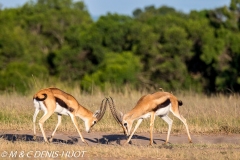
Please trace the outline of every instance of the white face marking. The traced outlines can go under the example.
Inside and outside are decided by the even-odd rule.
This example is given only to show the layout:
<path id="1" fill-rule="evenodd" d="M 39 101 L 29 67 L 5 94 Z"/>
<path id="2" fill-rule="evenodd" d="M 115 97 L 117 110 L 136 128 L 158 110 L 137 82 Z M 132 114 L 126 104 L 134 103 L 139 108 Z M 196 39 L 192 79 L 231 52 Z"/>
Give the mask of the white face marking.
<path id="1" fill-rule="evenodd" d="M 88 118 L 82 117 L 78 115 L 77 116 L 84 121 L 85 127 L 86 132 L 89 132 L 90 128 L 88 121 Z"/>
<path id="2" fill-rule="evenodd" d="M 128 137 L 129 134 L 130 136 L 130 131 L 128 127 L 129 124 L 128 123 L 126 120 L 123 120 L 123 123 L 122 121 L 124 129 Z"/>
<path id="3" fill-rule="evenodd" d="M 85 126 L 86 132 L 89 132 L 90 130 L 90 126 L 87 124 L 89 124 L 87 120 L 85 122 Z"/>

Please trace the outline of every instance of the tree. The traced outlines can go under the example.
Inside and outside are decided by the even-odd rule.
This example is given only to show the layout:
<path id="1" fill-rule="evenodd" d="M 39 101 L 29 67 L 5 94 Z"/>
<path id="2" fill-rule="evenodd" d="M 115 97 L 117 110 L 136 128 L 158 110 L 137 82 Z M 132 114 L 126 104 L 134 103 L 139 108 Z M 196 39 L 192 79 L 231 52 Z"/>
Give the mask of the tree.
<path id="1" fill-rule="evenodd" d="M 39 78 L 43 79 L 47 77 L 48 73 L 47 69 L 41 66 L 37 65 L 30 65 L 24 62 L 13 62 L 9 64 L 8 65 L 4 71 L 3 69 L 0 73 L 0 90 L 3 91 L 7 91 L 9 92 L 16 91 L 20 93 L 25 93 L 32 88 L 34 84 L 32 80 L 32 77 Z"/>
<path id="2" fill-rule="evenodd" d="M 121 52 L 131 50 L 132 45 L 131 41 L 131 37 L 129 36 L 130 32 L 130 28 L 133 22 L 131 17 L 122 15 L 112 14 L 109 13 L 105 16 L 101 16 L 100 18 L 96 23 L 96 27 L 97 31 L 101 34 L 102 38 L 102 43 L 101 45 L 111 51 L 116 52 Z"/>
<path id="3" fill-rule="evenodd" d="M 192 48 L 192 42 L 188 38 L 188 34 L 186 30 L 185 18 L 182 14 L 170 13 L 166 15 L 156 16 L 154 12 L 150 18 L 149 14 L 146 22 L 142 20 L 136 19 L 138 22 L 138 20 L 143 24 L 138 24 L 139 30 L 138 28 L 139 33 L 138 40 L 136 46 L 135 54 L 140 56 L 144 66 L 141 78 L 143 82 L 149 83 L 153 86 L 160 87 L 167 89 L 189 88 L 194 85 L 190 83 L 192 82 L 191 78 L 188 73 L 186 62 L 190 60 L 193 55 Z"/>
<path id="4" fill-rule="evenodd" d="M 112 86 L 116 85 L 116 86 L 121 88 L 124 84 L 130 84 L 133 86 L 137 86 L 138 81 L 138 75 L 141 69 L 141 65 L 140 60 L 137 56 L 133 55 L 133 53 L 129 52 L 124 52 L 119 54 L 117 53 L 111 52 L 113 53 L 107 53 L 103 61 L 99 66 L 98 71 L 97 69 L 95 73 L 85 75 L 81 83 L 82 87 L 86 89 L 90 88 L 92 84 L 99 86 L 103 89 L 105 89 L 105 86 L 109 84 L 113 84 Z"/>
<path id="5" fill-rule="evenodd" d="M 57 52 L 56 53 L 54 59 L 54 65 L 58 66 L 57 67 L 57 75 L 59 76 L 61 80 L 73 81 L 81 79 L 85 76 L 83 75 L 90 73 L 94 71 L 94 65 L 92 62 L 94 57 L 91 52 L 85 51 L 80 48 L 74 50 L 68 47 L 64 47 L 66 48 L 63 48 Z"/>

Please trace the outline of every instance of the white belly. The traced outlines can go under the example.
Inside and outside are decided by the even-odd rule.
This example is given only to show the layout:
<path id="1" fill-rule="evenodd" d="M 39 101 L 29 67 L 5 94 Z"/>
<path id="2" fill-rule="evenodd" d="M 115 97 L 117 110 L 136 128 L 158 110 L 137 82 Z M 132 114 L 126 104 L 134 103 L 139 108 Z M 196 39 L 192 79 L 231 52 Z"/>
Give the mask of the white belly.
<path id="1" fill-rule="evenodd" d="M 169 105 L 163 108 L 158 109 L 155 113 L 155 116 L 164 116 L 168 114 L 170 110 L 171 106 L 171 102 Z"/>
<path id="2" fill-rule="evenodd" d="M 170 110 L 171 106 L 171 102 L 169 105 L 163 108 L 158 109 L 155 113 L 155 116 L 164 116 L 168 114 Z M 139 118 L 141 118 L 146 119 L 144 118 L 148 118 L 152 115 L 149 113 L 147 113 L 143 115 Z"/>
<path id="3" fill-rule="evenodd" d="M 70 114 L 70 110 L 69 112 L 66 108 L 61 107 L 58 103 L 56 103 L 56 107 L 54 111 L 54 112 L 64 115 L 69 115 Z M 39 107 L 39 109 L 44 111 L 45 114 L 48 112 L 46 107 L 42 101 L 38 101 L 34 100 L 34 105 L 35 107 Z"/>
<path id="4" fill-rule="evenodd" d="M 61 107 L 57 102 L 56 104 L 56 108 L 54 112 L 64 115 L 69 115 L 70 111 L 65 108 Z"/>

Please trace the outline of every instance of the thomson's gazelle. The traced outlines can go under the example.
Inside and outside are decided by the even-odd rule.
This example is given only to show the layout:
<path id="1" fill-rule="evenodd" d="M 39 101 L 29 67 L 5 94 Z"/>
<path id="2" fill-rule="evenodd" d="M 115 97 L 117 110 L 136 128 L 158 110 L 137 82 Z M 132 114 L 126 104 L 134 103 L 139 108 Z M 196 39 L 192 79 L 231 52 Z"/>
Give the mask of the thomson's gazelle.
<path id="1" fill-rule="evenodd" d="M 87 132 L 90 132 L 91 127 L 92 127 L 99 121 L 100 121 L 104 114 L 106 110 L 107 101 L 104 98 L 100 106 L 100 110 L 98 110 L 94 113 L 89 110 L 78 103 L 76 99 L 71 95 L 57 88 L 46 88 L 39 91 L 33 96 L 33 100 L 35 109 L 35 112 L 33 117 L 34 129 L 34 137 L 36 137 L 36 125 L 35 127 L 36 118 L 40 110 L 44 110 L 44 114 L 39 121 L 39 125 L 43 136 L 45 141 L 48 142 L 43 127 L 44 122 L 55 112 L 58 114 L 58 122 L 53 132 L 49 141 L 51 142 L 55 133 L 61 122 L 61 118 L 63 114 L 64 115 L 70 116 L 73 123 L 76 128 L 79 135 L 82 141 L 87 144 L 87 143 L 84 139 L 80 131 L 75 117 L 77 116 L 82 119 L 85 123 L 85 127 Z M 103 104 L 104 102 L 105 100 L 105 104 Z"/>
<path id="2" fill-rule="evenodd" d="M 182 101 L 178 100 L 175 96 L 170 93 L 166 92 L 157 92 L 155 93 L 146 95 L 140 98 L 135 107 L 131 110 L 125 114 L 116 110 L 115 107 L 112 97 L 111 100 L 107 100 L 110 106 L 111 111 L 116 121 L 121 125 L 124 130 L 124 133 L 129 136 L 128 140 L 125 144 L 129 142 L 131 139 L 134 133 L 139 126 L 143 119 L 150 117 L 151 121 L 150 122 L 150 145 L 154 144 L 153 143 L 153 134 L 152 136 L 153 130 L 155 117 L 157 116 L 161 117 L 164 121 L 168 123 L 169 126 L 166 141 L 165 143 L 168 143 L 172 125 L 173 120 L 168 117 L 169 110 L 170 111 L 174 114 L 173 115 L 180 119 L 184 124 L 186 128 L 188 136 L 189 141 L 191 144 L 191 138 L 186 120 L 179 112 L 179 106 L 183 105 L 182 104 Z M 132 125 L 135 120 L 137 120 L 137 124 L 136 125 L 130 136 L 130 130 L 131 132 Z"/>

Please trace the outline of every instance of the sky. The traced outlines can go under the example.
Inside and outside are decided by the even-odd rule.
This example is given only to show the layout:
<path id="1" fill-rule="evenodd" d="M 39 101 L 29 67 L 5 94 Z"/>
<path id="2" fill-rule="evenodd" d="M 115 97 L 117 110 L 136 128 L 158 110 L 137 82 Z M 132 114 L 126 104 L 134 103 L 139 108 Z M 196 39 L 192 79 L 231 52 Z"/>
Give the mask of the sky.
<path id="1" fill-rule="evenodd" d="M 147 6 L 153 5 L 157 8 L 162 6 L 163 5 L 164 5 L 175 8 L 177 11 L 181 11 L 187 13 L 188 13 L 192 10 L 196 10 L 211 9 L 219 8 L 217 7 L 229 6 L 231 0 L 83 0 L 91 16 L 97 16 L 104 15 L 108 13 L 116 13 L 120 14 L 131 15 L 134 10 L 138 8 L 143 9 Z M 28 1 L 29 0 L 0 0 L 0 4 L 1 4 L 3 8 L 7 8 L 18 7 L 22 5 Z"/>

